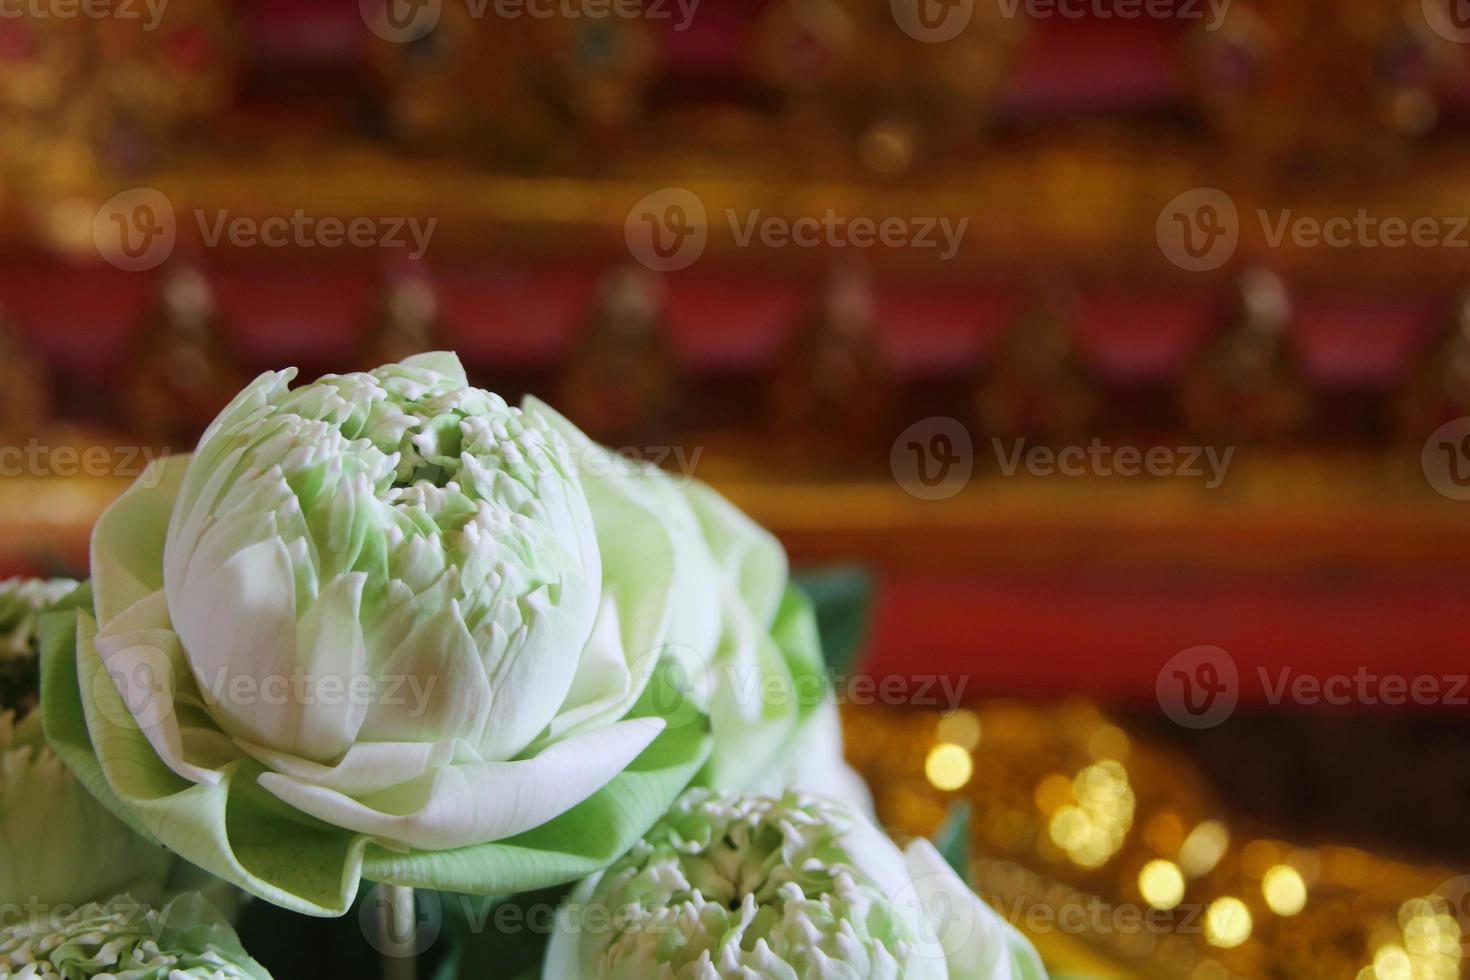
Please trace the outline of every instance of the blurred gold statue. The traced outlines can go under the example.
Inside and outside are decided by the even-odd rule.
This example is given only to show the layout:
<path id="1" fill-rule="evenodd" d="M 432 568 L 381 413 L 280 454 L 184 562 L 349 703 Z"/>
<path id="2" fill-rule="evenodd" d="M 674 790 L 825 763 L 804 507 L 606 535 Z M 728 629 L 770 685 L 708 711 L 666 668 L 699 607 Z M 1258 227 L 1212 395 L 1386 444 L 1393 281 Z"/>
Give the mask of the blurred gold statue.
<path id="1" fill-rule="evenodd" d="M 214 296 L 206 278 L 194 267 L 180 266 L 167 272 L 159 305 L 140 335 L 131 362 L 127 387 L 126 415 L 135 434 L 158 445 L 180 448 L 191 446 L 205 428 L 243 386 L 246 379 L 239 372 L 225 348 Z"/>
<path id="2" fill-rule="evenodd" d="M 857 264 L 836 266 L 820 294 L 780 356 L 768 397 L 771 424 L 787 447 L 806 463 L 823 465 L 869 459 L 875 451 L 887 445 L 894 404 L 894 377 L 881 343 L 869 272 Z"/>
<path id="3" fill-rule="evenodd" d="M 1470 414 L 1470 290 L 1458 297 L 1455 310 L 1447 325 L 1422 357 L 1393 404 L 1395 428 L 1400 438 L 1409 443 L 1419 443 L 1445 422 Z"/>
<path id="4" fill-rule="evenodd" d="M 1232 443 L 1280 443 L 1300 433 L 1312 419 L 1312 400 L 1291 356 L 1283 331 L 1291 312 L 1284 282 L 1273 272 L 1260 268 L 1247 269 L 1240 282 L 1239 307 L 1226 327 L 1211 341 L 1185 375 L 1178 394 L 1180 413 L 1189 431 L 1202 438 Z"/>
<path id="5" fill-rule="evenodd" d="M 1062 314 L 1045 304 L 1020 317 L 1003 340 L 993 364 L 983 372 L 974 400 L 982 431 L 995 435 L 1028 436 L 1052 443 L 1065 442 L 1083 436 L 1097 412 L 1098 400 L 1092 380 Z"/>
<path id="6" fill-rule="evenodd" d="M 414 273 L 396 275 L 387 282 L 382 301 L 366 336 L 358 361 L 364 370 L 370 370 L 381 365 L 395 363 L 415 354 L 438 349 L 440 333 L 438 301 L 431 283 L 424 276 Z"/>
<path id="7" fill-rule="evenodd" d="M 45 363 L 33 350 L 15 326 L 0 315 L 0 440 L 9 443 L 19 438 L 28 438 L 37 434 L 50 418 L 50 394 Z"/>
<path id="8" fill-rule="evenodd" d="M 591 436 L 603 442 L 626 442 L 655 438 L 666 428 L 676 395 L 677 367 L 664 316 L 664 291 L 661 282 L 651 273 L 640 268 L 623 268 L 610 275 L 601 285 L 589 323 L 577 343 L 559 386 L 558 406 Z"/>

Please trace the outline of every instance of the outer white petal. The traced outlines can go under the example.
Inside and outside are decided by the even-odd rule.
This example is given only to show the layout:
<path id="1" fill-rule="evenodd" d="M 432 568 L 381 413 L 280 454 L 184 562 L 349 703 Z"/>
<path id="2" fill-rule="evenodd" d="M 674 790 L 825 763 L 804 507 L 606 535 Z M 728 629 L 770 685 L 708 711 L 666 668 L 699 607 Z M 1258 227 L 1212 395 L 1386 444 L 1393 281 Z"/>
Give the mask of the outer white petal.
<path id="1" fill-rule="evenodd" d="M 277 773 L 261 774 L 260 784 L 291 806 L 331 824 L 419 849 L 448 849 L 503 839 L 539 826 L 583 801 L 622 772 L 653 740 L 663 728 L 662 719 L 633 719 L 596 732 L 558 742 L 532 759 L 509 762 L 486 762 L 447 766 L 428 774 L 418 781 L 361 800 Z"/>
<path id="2" fill-rule="evenodd" d="M 106 632 L 98 632 L 96 624 L 86 612 L 78 612 L 78 646 L 84 651 L 94 646 L 103 664 L 89 675 L 84 657 L 79 684 L 115 686 L 121 700 L 116 711 L 127 713 L 116 717 L 88 716 L 87 723 L 95 740 L 108 726 L 126 725 L 141 730 L 160 759 L 178 775 L 194 783 L 217 785 L 222 777 L 216 770 L 221 755 L 229 756 L 228 742 L 213 728 L 202 729 L 184 725 L 177 707 L 181 690 L 195 691 L 177 635 L 166 629 L 167 613 L 164 594 L 160 591 L 114 619 Z"/>
<path id="3" fill-rule="evenodd" d="M 703 530 L 703 535 L 722 570 L 735 583 L 759 623 L 767 627 L 773 622 L 788 581 L 789 567 L 785 551 L 775 537 L 710 487 L 698 481 L 693 481 L 684 491 Z"/>
<path id="4" fill-rule="evenodd" d="M 910 844 L 905 855 L 915 892 L 922 907 L 935 913 L 932 924 L 944 953 L 951 980 L 1044 980 L 1046 972 L 1033 948 L 1016 929 L 968 888 L 928 840 L 918 839 Z"/>
<path id="5" fill-rule="evenodd" d="M 623 655 L 635 685 L 621 702 L 611 702 L 606 715 L 590 717 L 582 710 L 578 728 L 615 719 L 638 698 L 649 673 L 642 666 L 657 658 L 666 647 L 691 638 L 689 633 L 675 634 L 676 621 L 685 621 L 713 601 L 714 587 L 691 561 L 702 543 L 678 538 L 660 511 L 657 499 L 627 471 L 627 463 L 595 444 L 558 413 L 535 398 L 528 398 L 522 408 L 562 435 L 576 461 L 591 510 L 603 563 L 603 596 L 616 602 Z M 604 632 L 588 666 L 605 668 L 608 635 Z M 562 711 L 585 709 L 586 698 L 569 698 Z M 718 628 L 718 615 L 708 614 L 703 629 Z M 564 720 L 553 722 L 553 726 L 569 727 Z"/>
<path id="6" fill-rule="evenodd" d="M 130 488 L 99 516 L 92 536 L 90 555 L 94 601 L 99 624 L 105 627 L 116 616 L 164 586 L 162 569 L 165 536 L 174 500 L 191 458 L 187 455 L 174 455 L 152 462 Z"/>
<path id="7" fill-rule="evenodd" d="M 211 713 L 229 734 L 295 752 L 314 752 L 302 742 L 300 708 L 289 687 L 295 674 L 297 630 L 293 565 L 284 542 L 273 537 L 242 549 L 217 566 L 192 570 L 181 591 L 169 594 L 169 609 L 197 680 L 211 699 Z"/>
<path id="8" fill-rule="evenodd" d="M 239 740 L 239 747 L 264 765 L 291 779 L 351 796 L 362 796 L 380 792 L 421 777 L 428 771 L 451 763 L 459 752 L 465 752 L 464 743 L 390 742 L 360 742 L 355 744 L 333 765 L 324 765 Z"/>

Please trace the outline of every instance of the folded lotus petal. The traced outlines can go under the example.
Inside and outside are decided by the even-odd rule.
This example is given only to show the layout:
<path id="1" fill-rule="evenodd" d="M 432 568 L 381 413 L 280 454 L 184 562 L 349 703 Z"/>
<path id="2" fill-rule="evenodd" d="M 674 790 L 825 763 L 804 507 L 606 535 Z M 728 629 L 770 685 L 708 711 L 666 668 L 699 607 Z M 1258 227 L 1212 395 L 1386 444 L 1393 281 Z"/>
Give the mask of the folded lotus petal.
<path id="1" fill-rule="evenodd" d="M 365 720 L 370 700 L 362 694 L 369 677 L 366 672 L 366 647 L 361 620 L 362 593 L 368 577 L 362 573 L 346 573 L 328 583 L 297 627 L 298 666 L 304 677 L 306 690 L 297 692 L 302 701 L 297 706 L 301 713 L 299 754 L 302 758 L 339 756 L 351 748 Z"/>
<path id="2" fill-rule="evenodd" d="M 575 678 L 579 661 L 589 638 L 575 619 L 561 614 L 546 590 L 539 590 L 525 597 L 526 614 L 542 623 L 542 628 L 532 632 L 522 627 L 511 637 L 498 661 L 489 668 L 488 682 L 493 693 L 480 747 L 485 757 L 505 759 L 518 756 L 555 716 Z"/>
<path id="3" fill-rule="evenodd" d="M 264 773 L 260 778 L 261 785 L 294 808 L 336 826 L 424 849 L 445 849 L 498 840 L 535 828 L 588 798 L 637 757 L 664 728 L 661 719 L 631 719 L 594 733 L 560 741 L 531 759 L 508 762 L 487 762 L 441 767 L 412 784 L 380 792 L 359 800 L 314 783 L 299 781 L 280 773 Z"/>
<path id="4" fill-rule="evenodd" d="M 414 780 L 428 772 L 453 762 L 458 754 L 472 755 L 473 750 L 457 740 L 443 743 L 415 742 L 357 742 L 334 765 L 326 766 L 244 741 L 237 741 L 238 747 L 270 769 L 298 782 L 311 784 L 349 796 L 360 797 L 383 791 Z"/>
<path id="5" fill-rule="evenodd" d="M 694 589 L 687 588 L 680 574 L 678 545 L 646 492 L 620 471 L 623 464 L 594 443 L 547 405 L 534 398 L 525 399 L 525 412 L 543 421 L 566 440 L 577 463 L 592 515 L 603 560 L 604 589 L 618 601 L 625 652 L 630 659 L 640 659 L 670 642 L 670 626 L 681 601 L 697 601 Z"/>
<path id="6" fill-rule="evenodd" d="M 692 480 L 684 492 L 703 529 L 704 537 L 716 560 L 744 597 L 758 623 L 768 627 L 774 618 L 785 591 L 789 572 L 788 562 L 784 550 L 775 538 L 722 496 L 704 484 Z"/>
<path id="7" fill-rule="evenodd" d="M 228 734 L 291 751 L 303 751 L 299 705 L 286 693 L 296 665 L 296 610 L 291 557 L 284 543 L 276 537 L 247 546 L 217 565 L 192 571 L 181 593 L 169 597 L 169 609 L 200 684 L 209 694 L 216 719 Z"/>
<path id="8" fill-rule="evenodd" d="M 369 741 L 416 741 L 435 742 L 459 735 L 478 745 L 489 715 L 492 693 L 474 641 L 466 629 L 458 605 L 452 601 L 410 633 L 377 675 L 383 689 L 375 693 L 359 737 Z"/>
<path id="9" fill-rule="evenodd" d="M 217 784 L 221 777 L 213 765 L 204 765 L 189 753 L 176 704 L 182 654 L 176 639 L 167 648 L 129 642 L 129 634 L 108 637 L 106 653 L 101 650 L 97 625 L 88 613 L 79 611 L 76 644 L 80 684 L 86 685 L 88 694 L 107 697 L 110 709 L 88 716 L 88 728 L 125 725 L 142 732 L 161 760 L 176 774 L 189 781 L 209 785 Z M 161 605 L 145 600 L 139 607 Z M 103 684 L 110 690 L 97 690 Z"/>
<path id="10" fill-rule="evenodd" d="M 90 552 L 95 607 L 99 623 L 105 626 L 114 618 L 144 598 L 163 589 L 163 566 L 164 544 L 172 506 L 190 459 L 187 455 L 165 457 L 151 463 L 135 483 L 99 517 L 94 529 Z"/>
<path id="11" fill-rule="evenodd" d="M 803 711 L 796 682 L 780 651 L 767 631 L 759 628 L 732 589 L 727 591 L 723 620 L 725 631 L 711 669 L 714 681 L 709 696 L 709 710 L 717 738 L 710 765 L 712 785 L 727 787 L 748 787 L 758 784 L 775 763 L 785 762 L 781 750 L 795 732 Z"/>
<path id="12" fill-rule="evenodd" d="M 641 658 L 631 660 L 624 651 L 616 602 L 609 595 L 605 600 L 592 635 L 582 652 L 574 680 L 560 709 L 541 739 L 532 747 L 534 751 L 553 741 L 597 727 L 626 714 L 645 687 L 659 660 L 658 651 L 650 651 Z"/>

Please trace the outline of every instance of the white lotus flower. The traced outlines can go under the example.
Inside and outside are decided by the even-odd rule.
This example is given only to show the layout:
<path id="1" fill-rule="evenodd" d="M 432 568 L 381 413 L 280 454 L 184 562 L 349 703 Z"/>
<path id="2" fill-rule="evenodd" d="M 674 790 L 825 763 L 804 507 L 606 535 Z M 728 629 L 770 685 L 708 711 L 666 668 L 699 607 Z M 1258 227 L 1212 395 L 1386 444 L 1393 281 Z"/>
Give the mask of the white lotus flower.
<path id="1" fill-rule="evenodd" d="M 23 920 L 0 930 L 0 978 L 19 980 L 82 980 L 93 977 L 114 980 L 270 980 L 269 974 L 244 951 L 229 924 L 198 894 L 177 897 L 162 910 L 153 909 L 122 894 L 103 903 L 86 905 L 66 915 L 46 914 Z"/>
<path id="2" fill-rule="evenodd" d="M 259 377 L 210 426 L 193 455 L 160 461 L 99 519 L 91 544 L 95 610 L 49 636 L 44 666 L 48 735 L 71 767 L 106 787 L 109 804 L 196 865 L 274 903 L 316 914 L 342 914 L 362 878 L 500 895 L 577 879 L 611 862 L 645 831 L 696 776 L 714 785 L 742 787 L 769 776 L 815 717 L 827 690 L 811 608 L 788 583 L 785 556 L 772 538 L 712 491 L 615 458 L 534 399 L 521 410 L 470 384 L 453 354 L 428 354 L 367 373 L 331 376 L 292 389 L 292 371 Z"/>
<path id="3" fill-rule="evenodd" d="M 838 803 L 796 793 L 777 798 L 692 790 L 622 859 L 577 887 L 560 913 L 543 971 L 543 980 L 850 980 L 1003 980 L 1046 977 L 1029 943 L 967 888 L 927 842 L 918 841 L 903 853 L 858 813 Z"/>
<path id="4" fill-rule="evenodd" d="M 93 557 L 98 618 L 97 649 L 154 749 L 176 774 L 195 783 L 219 783 L 219 762 L 245 753 L 265 767 L 259 785 L 301 813 L 402 848 L 447 849 L 501 839 L 539 825 L 591 795 L 645 749 L 662 727 L 656 718 L 618 722 L 630 699 L 581 705 L 576 697 L 585 659 L 614 660 L 629 671 L 587 501 L 566 445 L 544 425 L 490 393 L 469 386 L 452 356 L 426 356 L 366 374 L 334 376 L 291 390 L 289 370 L 258 378 L 209 428 L 192 459 L 176 460 L 162 487 L 173 491 L 157 589 L 139 588 L 132 571 L 140 556 L 126 543 L 128 513 L 115 511 L 99 525 Z"/>

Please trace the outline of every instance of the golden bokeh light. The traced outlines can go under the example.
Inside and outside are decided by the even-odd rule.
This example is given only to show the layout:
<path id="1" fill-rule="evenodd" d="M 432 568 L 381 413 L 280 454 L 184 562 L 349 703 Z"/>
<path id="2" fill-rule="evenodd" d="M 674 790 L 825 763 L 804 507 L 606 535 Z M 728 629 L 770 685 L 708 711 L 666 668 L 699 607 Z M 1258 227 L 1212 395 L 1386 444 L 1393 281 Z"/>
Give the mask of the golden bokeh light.
<path id="1" fill-rule="evenodd" d="M 969 753 L 964 747 L 953 743 L 942 742 L 933 747 L 928 754 L 925 764 L 926 777 L 933 786 L 943 791 L 952 791 L 960 789 L 968 783 L 973 773 L 973 762 Z"/>
<path id="2" fill-rule="evenodd" d="M 1412 964 L 1406 950 L 1395 944 L 1386 944 L 1375 951 L 1373 962 L 1374 975 L 1379 980 L 1413 980 L 1414 973 Z"/>
<path id="3" fill-rule="evenodd" d="M 1177 865 L 1170 861 L 1157 859 L 1146 862 L 1139 874 L 1139 888 L 1143 898 L 1151 906 L 1157 909 L 1168 910 L 1175 908 L 1183 899 L 1185 891 L 1185 883 L 1183 875 Z"/>
<path id="4" fill-rule="evenodd" d="M 1056 810 L 1049 824 L 1049 832 L 1052 839 L 1063 850 L 1071 851 L 1081 847 L 1091 832 L 1091 820 L 1086 812 L 1076 805 L 1069 804 Z"/>
<path id="5" fill-rule="evenodd" d="M 1194 879 L 1208 874 L 1228 851 L 1230 838 L 1228 830 L 1222 822 L 1215 820 L 1204 820 L 1189 833 L 1179 851 L 1179 864 L 1186 875 Z"/>
<path id="6" fill-rule="evenodd" d="M 1051 839 L 1073 863 L 1085 868 L 1102 867 L 1120 851 L 1132 825 L 1135 807 L 1135 799 L 1125 767 L 1112 759 L 1085 766 L 1070 781 L 1058 774 L 1045 777 L 1035 791 L 1036 804 L 1044 813 L 1051 812 L 1048 829 Z"/>
<path id="7" fill-rule="evenodd" d="M 1306 885 L 1298 870 L 1288 865 L 1276 865 L 1267 870 L 1262 881 L 1263 896 L 1268 907 L 1273 912 L 1282 916 L 1292 916 L 1302 911 L 1306 903 L 1307 895 Z"/>
<path id="8" fill-rule="evenodd" d="M 1244 902 L 1234 896 L 1224 896 L 1213 901 L 1208 907 L 1205 914 L 1205 938 L 1210 944 L 1222 948 L 1232 948 L 1240 945 L 1250 938 L 1253 927 L 1252 915 Z"/>
<path id="9" fill-rule="evenodd" d="M 1457 980 L 1460 976 L 1460 962 L 1463 955 L 1460 924 L 1449 912 L 1450 906 L 1439 895 L 1407 899 L 1399 908 L 1397 919 L 1402 935 L 1402 942 L 1385 942 L 1375 950 L 1372 967 L 1365 970 L 1375 980 L 1403 977 L 1407 980 Z"/>

